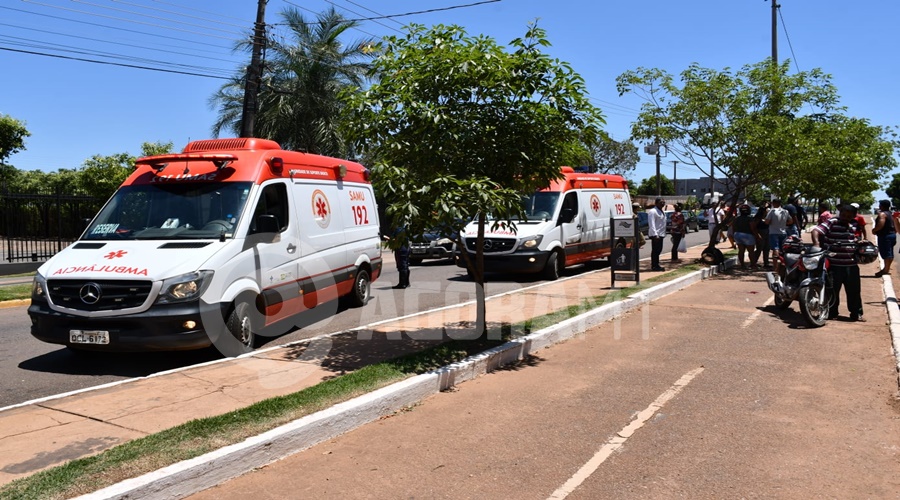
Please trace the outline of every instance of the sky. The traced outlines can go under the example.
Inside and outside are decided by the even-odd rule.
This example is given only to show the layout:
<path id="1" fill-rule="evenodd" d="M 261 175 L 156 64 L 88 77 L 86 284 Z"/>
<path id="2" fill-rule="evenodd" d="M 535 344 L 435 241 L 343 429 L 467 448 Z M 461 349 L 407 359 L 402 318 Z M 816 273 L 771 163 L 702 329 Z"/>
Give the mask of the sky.
<path id="1" fill-rule="evenodd" d="M 217 112 L 208 105 L 210 96 L 248 60 L 248 54 L 232 51 L 236 41 L 246 36 L 256 19 L 257 1 L 247 0 L 0 0 L 0 112 L 24 122 L 30 133 L 25 149 L 6 160 L 19 169 L 53 171 L 62 168 L 79 168 L 88 157 L 126 152 L 138 156 L 142 142 L 172 142 L 178 151 L 191 140 L 210 138 Z M 536 21 L 552 44 L 547 53 L 568 63 L 584 78 L 592 102 L 604 112 L 607 132 L 618 141 L 627 139 L 642 101 L 635 95 L 618 96 L 615 77 L 637 67 L 660 68 L 676 75 L 693 63 L 719 70 L 757 63 L 771 56 L 772 0 L 646 0 L 639 2 L 596 0 L 268 0 L 265 21 L 279 34 L 280 12 L 293 6 L 310 18 L 332 6 L 352 20 L 433 10 L 429 12 L 365 21 L 345 41 L 402 34 L 404 24 L 458 24 L 471 35 L 484 34 L 504 45 L 524 34 L 529 23 Z M 895 89 L 900 78 L 895 25 L 900 16 L 900 1 L 778 0 L 778 58 L 791 59 L 794 72 L 819 68 L 832 76 L 848 115 L 868 119 L 874 125 L 900 125 L 900 110 Z M 637 144 L 643 156 L 632 178 L 637 181 L 655 174 L 655 157 L 643 155 L 643 144 Z M 696 178 L 706 174 L 695 168 L 678 164 L 677 178 Z M 664 158 L 662 173 L 672 178 L 672 162 Z M 146 67 L 186 73 L 161 72 Z"/>

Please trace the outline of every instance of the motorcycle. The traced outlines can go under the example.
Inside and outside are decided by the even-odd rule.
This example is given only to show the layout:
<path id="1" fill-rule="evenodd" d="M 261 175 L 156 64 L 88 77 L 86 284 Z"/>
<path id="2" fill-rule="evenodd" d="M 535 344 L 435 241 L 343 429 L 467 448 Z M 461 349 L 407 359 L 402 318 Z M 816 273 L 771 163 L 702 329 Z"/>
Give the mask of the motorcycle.
<path id="1" fill-rule="evenodd" d="M 826 249 L 803 243 L 795 236 L 791 236 L 785 242 L 779 257 L 782 270 L 779 276 L 771 272 L 766 273 L 767 285 L 774 294 L 776 307 L 786 310 L 794 300 L 799 301 L 800 309 L 808 325 L 812 327 L 821 327 L 826 323 L 834 297 L 828 270 L 830 266 L 829 253 Z"/>

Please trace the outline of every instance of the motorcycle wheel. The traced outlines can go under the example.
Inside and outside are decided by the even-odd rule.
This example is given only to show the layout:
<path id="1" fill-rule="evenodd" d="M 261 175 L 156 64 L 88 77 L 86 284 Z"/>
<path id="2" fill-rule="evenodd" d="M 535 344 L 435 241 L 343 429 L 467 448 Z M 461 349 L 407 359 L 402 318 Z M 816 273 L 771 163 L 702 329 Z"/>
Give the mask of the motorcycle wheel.
<path id="1" fill-rule="evenodd" d="M 799 300 L 801 311 L 808 325 L 812 327 L 822 327 L 827 321 L 831 301 L 827 294 L 824 302 L 819 302 L 819 293 L 821 289 L 821 285 L 812 285 L 801 289 Z"/>

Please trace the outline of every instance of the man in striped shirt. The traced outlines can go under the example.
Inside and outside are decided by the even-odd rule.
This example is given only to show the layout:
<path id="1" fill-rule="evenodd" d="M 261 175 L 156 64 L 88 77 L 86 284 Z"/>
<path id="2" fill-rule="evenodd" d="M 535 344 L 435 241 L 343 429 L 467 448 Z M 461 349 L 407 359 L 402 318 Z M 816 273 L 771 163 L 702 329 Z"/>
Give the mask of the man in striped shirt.
<path id="1" fill-rule="evenodd" d="M 829 257 L 830 267 L 829 272 L 832 276 L 834 300 L 829 312 L 829 319 L 837 318 L 840 302 L 840 291 L 843 286 L 846 291 L 846 298 L 851 321 L 864 321 L 861 291 L 860 273 L 856 258 L 857 226 L 856 218 L 857 214 L 857 208 L 849 204 L 845 204 L 840 209 L 839 216 L 831 218 L 817 225 L 811 232 L 812 241 L 814 245 L 827 246 L 833 255 Z"/>

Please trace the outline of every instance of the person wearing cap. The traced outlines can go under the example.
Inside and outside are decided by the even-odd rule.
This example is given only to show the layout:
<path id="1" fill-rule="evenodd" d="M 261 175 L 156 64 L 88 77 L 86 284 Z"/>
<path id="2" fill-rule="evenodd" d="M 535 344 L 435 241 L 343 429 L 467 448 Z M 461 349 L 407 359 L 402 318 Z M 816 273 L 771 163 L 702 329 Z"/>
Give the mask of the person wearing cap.
<path id="1" fill-rule="evenodd" d="M 818 225 L 812 229 L 811 234 L 813 245 L 819 246 L 823 244 L 828 246 L 830 254 L 829 261 L 830 266 L 828 272 L 831 277 L 833 285 L 833 299 L 829 312 L 828 319 L 834 319 L 838 317 L 840 302 L 840 290 L 844 288 L 851 321 L 864 321 L 861 294 L 860 272 L 856 256 L 856 244 L 857 209 L 851 204 L 846 204 L 841 207 L 838 217 L 834 217 Z"/>

